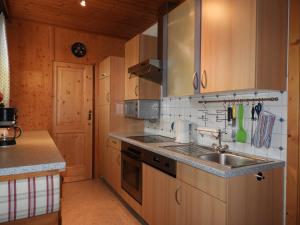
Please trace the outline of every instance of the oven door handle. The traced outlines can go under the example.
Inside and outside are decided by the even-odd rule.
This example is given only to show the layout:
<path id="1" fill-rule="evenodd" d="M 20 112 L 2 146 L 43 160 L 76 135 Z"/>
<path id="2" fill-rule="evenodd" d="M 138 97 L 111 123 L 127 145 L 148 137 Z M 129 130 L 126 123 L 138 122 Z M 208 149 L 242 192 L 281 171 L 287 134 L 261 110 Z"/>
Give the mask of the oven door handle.
<path id="1" fill-rule="evenodd" d="M 122 154 L 127 156 L 128 157 L 132 159 L 139 160 L 140 161 L 141 160 L 140 157 L 141 159 L 140 155 L 138 155 L 132 152 L 128 151 L 126 151 L 122 150 L 121 152 Z"/>

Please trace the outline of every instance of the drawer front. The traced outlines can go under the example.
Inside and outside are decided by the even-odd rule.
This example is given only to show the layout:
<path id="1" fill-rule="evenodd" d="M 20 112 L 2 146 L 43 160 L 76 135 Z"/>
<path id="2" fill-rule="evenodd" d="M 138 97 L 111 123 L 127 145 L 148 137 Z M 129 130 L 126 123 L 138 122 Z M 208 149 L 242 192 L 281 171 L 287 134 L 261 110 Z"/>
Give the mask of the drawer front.
<path id="1" fill-rule="evenodd" d="M 113 148 L 117 149 L 121 149 L 121 141 L 115 138 L 110 137 L 108 140 L 108 145 Z"/>
<path id="2" fill-rule="evenodd" d="M 225 202 L 226 202 L 227 198 L 227 186 L 226 179 L 221 177 L 216 176 L 212 174 L 205 172 L 201 170 L 182 163 L 177 163 L 177 178 L 190 185 L 204 192 L 209 194 L 214 197 Z"/>

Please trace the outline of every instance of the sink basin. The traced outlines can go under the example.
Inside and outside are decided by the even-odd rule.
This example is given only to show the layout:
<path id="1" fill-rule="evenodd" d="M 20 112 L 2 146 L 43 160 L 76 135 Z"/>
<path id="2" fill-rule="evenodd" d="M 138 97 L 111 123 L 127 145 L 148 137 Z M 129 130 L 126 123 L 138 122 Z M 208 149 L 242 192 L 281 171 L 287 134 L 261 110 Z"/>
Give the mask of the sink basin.
<path id="1" fill-rule="evenodd" d="M 211 154 L 215 153 L 213 152 L 213 148 L 205 146 L 196 145 L 192 144 L 187 144 L 189 145 L 178 145 L 166 146 L 162 146 L 162 148 L 169 150 L 186 155 L 197 158 L 201 156 L 202 155 Z"/>
<path id="2" fill-rule="evenodd" d="M 263 163 L 267 162 L 266 161 L 266 160 L 250 158 L 251 157 L 240 156 L 235 154 L 229 153 L 214 153 L 212 154 L 204 155 L 197 157 L 200 159 L 217 163 L 221 165 L 226 166 L 231 168 L 235 168 Z"/>

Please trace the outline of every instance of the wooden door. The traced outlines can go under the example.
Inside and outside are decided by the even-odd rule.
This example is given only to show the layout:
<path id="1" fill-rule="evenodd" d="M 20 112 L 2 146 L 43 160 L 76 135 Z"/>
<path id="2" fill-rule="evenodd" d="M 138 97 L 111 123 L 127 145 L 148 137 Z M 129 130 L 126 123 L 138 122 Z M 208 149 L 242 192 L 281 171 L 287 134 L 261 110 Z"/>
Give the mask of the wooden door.
<path id="1" fill-rule="evenodd" d="M 125 48 L 125 100 L 138 99 L 139 93 L 139 78 L 135 76 L 130 76 L 130 74 L 128 74 L 128 68 L 139 63 L 140 51 L 139 47 L 140 45 L 140 36 L 138 35 L 127 42 L 126 41 Z"/>
<path id="2" fill-rule="evenodd" d="M 202 94 L 203 93 L 244 89 L 255 88 L 255 81 L 256 27 L 256 0 L 202 0 L 201 35 L 201 78 L 204 85 L 201 89 Z"/>
<path id="3" fill-rule="evenodd" d="M 72 64 L 68 63 L 54 62 L 54 111 L 53 136 L 58 147 L 67 163 L 67 169 L 64 175 L 64 181 L 69 182 L 83 180 L 92 178 L 92 132 L 93 120 L 92 116 L 93 102 L 93 66 L 89 65 Z"/>
<path id="4" fill-rule="evenodd" d="M 184 225 L 226 225 L 226 204 L 223 202 L 213 197 L 208 194 L 197 189 L 183 182 L 181 182 L 179 191 L 180 211 L 179 223 L 177 220 L 177 224 Z"/>
<path id="5" fill-rule="evenodd" d="M 169 199 L 174 199 L 175 193 L 171 194 L 171 187 L 175 186 L 176 182 L 176 179 L 163 173 L 156 169 L 143 163 L 143 198 L 142 215 L 146 222 L 151 225 L 177 225 L 171 222 L 175 221 L 169 219 L 175 216 L 176 212 L 171 210 L 176 208 L 174 207 L 169 208 L 169 204 L 175 202 Z"/>

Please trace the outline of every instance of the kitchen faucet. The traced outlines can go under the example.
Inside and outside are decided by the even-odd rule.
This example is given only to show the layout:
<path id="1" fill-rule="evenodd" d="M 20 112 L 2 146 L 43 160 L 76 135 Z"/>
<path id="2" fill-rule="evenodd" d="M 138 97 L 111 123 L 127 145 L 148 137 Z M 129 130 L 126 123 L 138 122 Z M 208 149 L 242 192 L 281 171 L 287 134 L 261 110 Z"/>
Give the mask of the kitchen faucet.
<path id="1" fill-rule="evenodd" d="M 216 137 L 217 141 L 218 139 L 218 144 L 213 143 L 212 146 L 218 153 L 223 153 L 228 149 L 228 145 L 224 144 L 226 145 L 222 146 L 222 133 L 221 129 L 218 129 L 218 135 Z"/>

